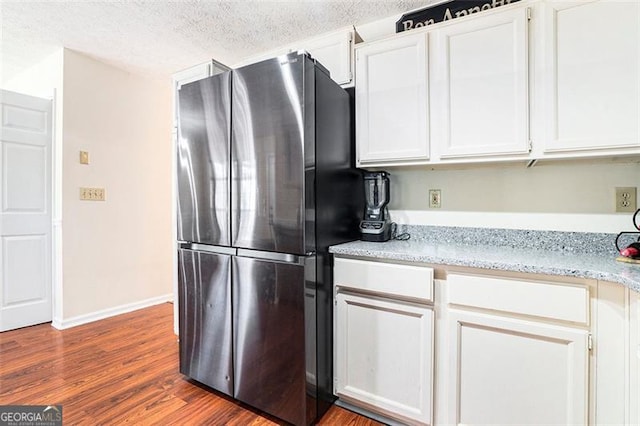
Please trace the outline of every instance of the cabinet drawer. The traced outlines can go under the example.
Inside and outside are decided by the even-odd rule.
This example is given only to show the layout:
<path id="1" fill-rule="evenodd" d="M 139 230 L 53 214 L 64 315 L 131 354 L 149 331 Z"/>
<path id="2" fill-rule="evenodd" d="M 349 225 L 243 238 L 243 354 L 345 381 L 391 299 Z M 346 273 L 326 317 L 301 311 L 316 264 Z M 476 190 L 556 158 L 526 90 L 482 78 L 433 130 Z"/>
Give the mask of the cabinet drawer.
<path id="1" fill-rule="evenodd" d="M 428 267 L 365 261 L 336 258 L 334 268 L 334 281 L 336 286 L 357 289 L 399 297 L 417 299 L 424 301 L 433 301 L 433 269 Z"/>
<path id="2" fill-rule="evenodd" d="M 589 324 L 589 294 L 587 288 L 576 285 L 562 284 L 540 281 L 530 281 L 466 275 L 449 274 L 447 280 L 448 302 L 452 304 L 546 318 L 583 324 Z"/>

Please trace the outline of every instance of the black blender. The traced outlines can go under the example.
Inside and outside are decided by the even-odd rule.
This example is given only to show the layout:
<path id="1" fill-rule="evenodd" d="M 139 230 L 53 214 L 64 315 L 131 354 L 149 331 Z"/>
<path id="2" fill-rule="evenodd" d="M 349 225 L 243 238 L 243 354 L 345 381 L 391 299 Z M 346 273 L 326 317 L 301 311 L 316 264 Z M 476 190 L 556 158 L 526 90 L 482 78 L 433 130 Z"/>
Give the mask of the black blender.
<path id="1" fill-rule="evenodd" d="M 380 242 L 388 241 L 391 237 L 391 223 L 387 207 L 390 200 L 390 186 L 389 173 L 382 171 L 377 172 L 364 172 L 365 206 L 364 213 L 364 217 L 360 224 L 361 240 L 365 241 Z"/>

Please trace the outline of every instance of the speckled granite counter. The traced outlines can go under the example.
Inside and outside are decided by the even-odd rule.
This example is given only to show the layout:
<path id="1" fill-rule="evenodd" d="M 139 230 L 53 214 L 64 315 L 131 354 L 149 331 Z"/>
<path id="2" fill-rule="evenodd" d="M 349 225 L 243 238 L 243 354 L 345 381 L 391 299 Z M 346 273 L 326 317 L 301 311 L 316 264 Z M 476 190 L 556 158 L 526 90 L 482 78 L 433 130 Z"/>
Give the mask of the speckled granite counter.
<path id="1" fill-rule="evenodd" d="M 589 234 L 499 230 L 479 230 L 475 228 L 415 227 L 403 227 L 400 231 L 408 231 L 413 235 L 410 241 L 391 241 L 382 243 L 356 241 L 333 246 L 329 250 L 333 254 L 445 265 L 462 266 L 484 269 L 587 278 L 617 283 L 624 285 L 640 293 L 640 265 L 627 264 L 615 261 L 616 255 L 614 244 L 615 234 Z M 464 240 L 461 235 L 468 236 L 475 234 L 475 238 Z"/>

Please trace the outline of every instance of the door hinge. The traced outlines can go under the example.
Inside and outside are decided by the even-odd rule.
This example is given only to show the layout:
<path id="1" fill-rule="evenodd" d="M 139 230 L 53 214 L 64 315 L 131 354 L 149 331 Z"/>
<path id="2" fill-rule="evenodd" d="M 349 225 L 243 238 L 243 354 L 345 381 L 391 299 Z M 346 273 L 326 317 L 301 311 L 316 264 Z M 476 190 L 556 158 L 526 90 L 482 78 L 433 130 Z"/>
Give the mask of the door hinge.
<path id="1" fill-rule="evenodd" d="M 528 152 L 530 153 L 532 152 L 533 144 L 531 139 L 529 139 L 528 142 Z"/>
<path id="2" fill-rule="evenodd" d="M 527 20 L 529 20 L 529 22 L 532 18 L 531 12 L 531 8 L 527 8 Z"/>
<path id="3" fill-rule="evenodd" d="M 588 337 L 588 350 L 591 351 L 593 350 L 593 339 L 592 334 L 589 334 Z"/>

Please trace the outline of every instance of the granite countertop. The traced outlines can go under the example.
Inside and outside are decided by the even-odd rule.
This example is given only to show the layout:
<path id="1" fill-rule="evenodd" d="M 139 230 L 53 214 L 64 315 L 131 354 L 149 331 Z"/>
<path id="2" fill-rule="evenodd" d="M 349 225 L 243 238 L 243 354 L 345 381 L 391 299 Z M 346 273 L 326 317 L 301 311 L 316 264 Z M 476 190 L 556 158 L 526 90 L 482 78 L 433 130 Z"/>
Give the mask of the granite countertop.
<path id="1" fill-rule="evenodd" d="M 475 268 L 595 279 L 621 284 L 640 293 L 640 266 L 616 261 L 615 234 L 590 234 L 541 232 L 537 231 L 481 230 L 474 228 L 462 228 L 456 229 L 440 227 L 404 227 L 401 231 L 409 231 L 413 237 L 407 241 L 394 240 L 383 243 L 356 241 L 332 246 L 329 251 L 334 254 L 444 265 L 462 266 Z M 469 234 L 463 230 L 473 229 L 472 234 L 476 243 L 460 236 Z"/>

